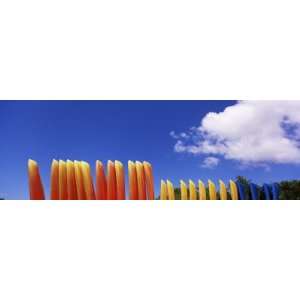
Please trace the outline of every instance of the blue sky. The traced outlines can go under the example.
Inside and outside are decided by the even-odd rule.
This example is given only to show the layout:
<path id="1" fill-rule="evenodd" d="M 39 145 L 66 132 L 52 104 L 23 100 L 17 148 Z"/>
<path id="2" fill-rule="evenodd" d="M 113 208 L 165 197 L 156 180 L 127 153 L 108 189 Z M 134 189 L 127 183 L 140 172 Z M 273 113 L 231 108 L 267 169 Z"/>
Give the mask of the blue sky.
<path id="1" fill-rule="evenodd" d="M 239 175 L 243 175 L 258 183 L 297 178 L 300 170 L 299 166 L 291 163 L 278 163 L 268 162 L 268 168 L 253 164 L 241 168 L 241 164 L 238 160 L 226 159 L 221 155 L 217 155 L 219 162 L 214 168 L 202 168 L 203 160 L 209 155 L 201 153 L 194 155 L 186 151 L 179 153 L 174 151 L 175 139 L 170 136 L 170 132 L 181 133 L 194 126 L 199 126 L 202 119 L 210 112 L 223 112 L 226 107 L 235 105 L 237 101 L 0 101 L 0 135 L 1 139 L 0 156 L 0 196 L 9 199 L 17 199 L 28 198 L 27 175 L 27 160 L 31 158 L 38 161 L 47 196 L 49 195 L 49 183 L 50 165 L 53 158 L 58 159 L 85 160 L 90 163 L 94 173 L 94 163 L 98 159 L 104 162 L 118 159 L 127 165 L 127 160 L 146 160 L 152 163 L 154 171 L 156 190 L 158 195 L 160 179 L 169 179 L 177 186 L 180 179 L 206 180 L 211 179 L 215 181 L 220 178 L 226 181 Z"/>

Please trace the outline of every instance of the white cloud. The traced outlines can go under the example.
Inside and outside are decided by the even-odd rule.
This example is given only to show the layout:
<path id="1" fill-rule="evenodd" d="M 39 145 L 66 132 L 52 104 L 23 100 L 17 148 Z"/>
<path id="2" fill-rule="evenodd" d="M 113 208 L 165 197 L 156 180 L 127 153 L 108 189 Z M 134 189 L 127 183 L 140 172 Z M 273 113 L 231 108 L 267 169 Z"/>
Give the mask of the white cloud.
<path id="1" fill-rule="evenodd" d="M 190 136 L 189 135 L 183 132 L 182 132 L 178 134 L 175 133 L 175 131 L 171 131 L 170 134 L 170 136 L 176 139 L 183 138 L 181 139 L 186 139 Z"/>
<path id="2" fill-rule="evenodd" d="M 188 130 L 184 139 L 181 138 L 182 134 L 173 136 L 177 141 L 174 148 L 175 152 L 185 152 L 195 154 L 220 155 L 227 159 L 239 161 L 246 164 L 251 163 L 300 163 L 300 101 L 241 101 L 236 104 L 228 107 L 222 112 L 218 113 L 212 112 L 208 113 L 201 121 L 199 127 L 194 127 Z"/>
<path id="3" fill-rule="evenodd" d="M 175 131 L 172 131 L 168 134 L 170 134 L 170 136 L 176 139 L 179 137 L 176 135 Z"/>
<path id="4" fill-rule="evenodd" d="M 210 157 L 206 157 L 203 162 L 202 167 L 205 168 L 210 168 L 210 169 L 214 168 L 218 165 L 219 161 L 219 159 L 218 158 L 209 156 Z"/>

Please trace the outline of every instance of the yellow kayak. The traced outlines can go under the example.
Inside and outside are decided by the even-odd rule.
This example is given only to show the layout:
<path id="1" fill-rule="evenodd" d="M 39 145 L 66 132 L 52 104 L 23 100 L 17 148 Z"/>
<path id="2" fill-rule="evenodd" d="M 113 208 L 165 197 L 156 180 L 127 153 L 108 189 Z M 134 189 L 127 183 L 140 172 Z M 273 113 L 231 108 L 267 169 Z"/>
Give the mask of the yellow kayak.
<path id="1" fill-rule="evenodd" d="M 204 200 L 208 199 L 206 197 L 206 189 L 204 183 L 200 180 L 198 181 L 199 193 L 199 198 L 200 200 Z"/>
<path id="2" fill-rule="evenodd" d="M 196 188 L 194 182 L 191 180 L 189 180 L 189 197 L 190 195 L 189 199 L 192 200 L 197 200 Z"/>
<path id="3" fill-rule="evenodd" d="M 220 199 L 223 200 L 227 200 L 227 191 L 225 183 L 221 180 L 219 180 L 220 189 L 219 191 L 220 195 Z"/>
<path id="4" fill-rule="evenodd" d="M 160 200 L 165 200 L 169 199 L 167 197 L 167 186 L 164 180 L 161 180 L 161 184 L 160 195 Z"/>
<path id="5" fill-rule="evenodd" d="M 214 183 L 210 180 L 208 180 L 208 184 L 209 194 L 210 200 L 217 200 L 216 188 Z"/>
<path id="6" fill-rule="evenodd" d="M 167 182 L 167 186 L 168 200 L 175 200 L 175 194 L 173 185 L 168 179 Z"/>
<path id="7" fill-rule="evenodd" d="M 230 187 L 231 199 L 234 200 L 238 200 L 238 193 L 236 183 L 234 181 L 230 180 Z"/>
<path id="8" fill-rule="evenodd" d="M 182 179 L 180 182 L 181 200 L 188 200 L 187 186 L 186 185 L 184 181 Z"/>

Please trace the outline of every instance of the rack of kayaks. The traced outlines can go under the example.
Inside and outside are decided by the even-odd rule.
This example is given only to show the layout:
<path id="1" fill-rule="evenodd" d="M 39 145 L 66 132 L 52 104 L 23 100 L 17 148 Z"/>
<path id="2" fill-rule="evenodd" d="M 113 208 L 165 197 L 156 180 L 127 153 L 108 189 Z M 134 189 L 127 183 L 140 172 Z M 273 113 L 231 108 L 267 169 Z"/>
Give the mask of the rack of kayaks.
<path id="1" fill-rule="evenodd" d="M 170 180 L 161 180 L 160 195 L 160 200 L 173 200 L 177 199 L 181 200 L 275 200 L 279 199 L 279 185 L 276 183 L 269 184 L 265 184 L 261 187 L 251 182 L 248 187 L 248 194 L 246 191 L 246 186 L 238 181 L 230 180 L 228 189 L 225 184 L 222 180 L 219 180 L 219 190 L 216 186 L 211 180 L 208 180 L 207 186 L 199 179 L 197 188 L 196 185 L 192 180 L 189 180 L 188 185 L 182 179 L 180 182 L 179 197 L 177 198 L 175 196 L 175 190 L 173 185 Z"/>
<path id="2" fill-rule="evenodd" d="M 219 180 L 219 188 L 209 179 L 207 186 L 200 179 L 196 185 L 191 179 L 187 183 L 181 179 L 180 183 L 180 188 L 176 190 L 170 180 L 161 180 L 159 196 L 155 197 L 154 181 L 152 165 L 148 162 L 132 161 L 128 161 L 128 189 L 126 194 L 126 187 L 125 172 L 123 164 L 119 161 L 108 161 L 106 167 L 102 162 L 97 160 L 95 166 L 95 177 L 93 178 L 90 166 L 87 162 L 83 161 L 59 160 L 53 160 L 51 165 L 50 176 L 50 194 L 48 198 L 52 200 L 144 200 L 152 200 L 156 199 L 165 200 L 246 200 L 258 200 L 260 199 L 273 200 L 279 199 L 279 186 L 277 183 L 269 184 L 265 184 L 261 187 L 251 182 L 246 190 L 246 186 L 238 181 L 229 180 L 228 188 L 222 180 Z M 46 199 L 44 186 L 42 181 L 38 164 L 36 161 L 29 159 L 28 164 L 29 191 L 30 199 L 35 200 L 42 200 Z"/>

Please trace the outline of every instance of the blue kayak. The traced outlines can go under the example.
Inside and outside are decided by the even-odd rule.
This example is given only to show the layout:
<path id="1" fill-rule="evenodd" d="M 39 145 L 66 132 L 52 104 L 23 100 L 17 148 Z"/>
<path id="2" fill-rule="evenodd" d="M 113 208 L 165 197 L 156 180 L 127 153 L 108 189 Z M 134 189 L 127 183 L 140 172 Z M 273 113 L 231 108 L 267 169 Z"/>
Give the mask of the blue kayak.
<path id="1" fill-rule="evenodd" d="M 238 190 L 238 199 L 242 200 L 246 200 L 245 191 L 243 184 L 241 184 L 241 183 L 237 181 L 236 183 Z"/>
<path id="2" fill-rule="evenodd" d="M 266 200 L 270 200 L 272 199 L 271 194 L 271 190 L 269 185 L 267 184 L 263 184 L 263 189 L 265 197 Z"/>
<path id="3" fill-rule="evenodd" d="M 250 186 L 250 196 L 252 200 L 259 200 L 259 194 L 258 185 L 254 184 L 255 183 L 250 183 L 249 188 Z"/>
<path id="4" fill-rule="evenodd" d="M 272 199 L 274 200 L 278 200 L 279 198 L 279 185 L 277 183 L 273 183 L 271 186 L 272 192 Z"/>

